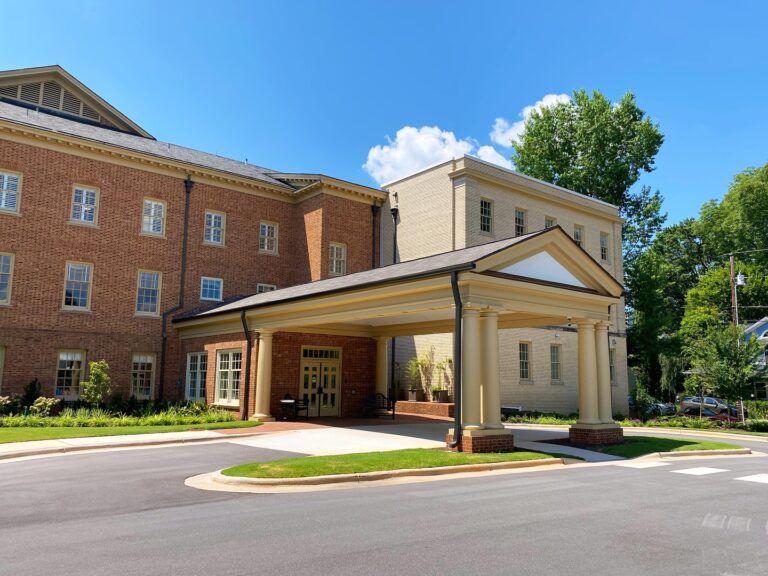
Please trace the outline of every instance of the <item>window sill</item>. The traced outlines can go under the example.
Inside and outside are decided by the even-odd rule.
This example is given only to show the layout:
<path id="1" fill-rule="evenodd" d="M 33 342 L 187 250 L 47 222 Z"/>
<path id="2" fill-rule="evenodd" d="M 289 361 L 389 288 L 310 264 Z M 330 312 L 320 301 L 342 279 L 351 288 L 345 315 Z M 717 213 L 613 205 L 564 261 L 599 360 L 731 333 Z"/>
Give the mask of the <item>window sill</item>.
<path id="1" fill-rule="evenodd" d="M 203 241 L 201 244 L 202 246 L 218 248 L 226 248 L 226 244 L 207 241 Z"/>
<path id="2" fill-rule="evenodd" d="M 495 236 L 493 232 L 480 231 L 479 234 L 482 236 L 493 238 Z"/>
<path id="3" fill-rule="evenodd" d="M 534 381 L 529 379 L 520 379 L 519 382 L 520 385 L 534 385 Z"/>
<path id="4" fill-rule="evenodd" d="M 158 314 L 144 313 L 134 313 L 134 318 L 140 318 L 155 319 L 159 319 L 162 317 Z"/>
<path id="5" fill-rule="evenodd" d="M 69 307 L 63 306 L 60 311 L 65 312 L 81 313 L 86 314 L 90 314 L 92 309 L 88 308 L 77 308 Z"/>
<path id="6" fill-rule="evenodd" d="M 561 380 L 551 380 L 550 383 L 551 385 L 556 386 L 564 386 L 565 384 L 565 382 Z"/>
<path id="7" fill-rule="evenodd" d="M 200 301 L 205 302 L 223 302 L 223 298 L 217 299 L 210 298 L 206 298 L 200 297 Z"/>
<path id="8" fill-rule="evenodd" d="M 140 236 L 153 238 L 166 240 L 166 235 L 164 234 L 158 234 L 141 231 L 139 234 Z"/>
<path id="9" fill-rule="evenodd" d="M 20 217 L 21 215 L 20 211 L 15 211 L 3 209 L 0 209 L 0 214 L 3 215 L 13 216 Z"/>
<path id="10" fill-rule="evenodd" d="M 92 223 L 69 220 L 67 223 L 69 225 L 87 228 L 98 229 L 101 227 L 97 224 Z"/>
<path id="11" fill-rule="evenodd" d="M 11 308 L 12 306 L 13 305 L 9 302 L 0 302 L 0 308 Z"/>
<path id="12" fill-rule="evenodd" d="M 271 256 L 275 256 L 275 257 L 279 256 L 279 252 L 271 252 L 259 250 L 258 253 L 260 255 Z"/>
<path id="13" fill-rule="evenodd" d="M 235 403 L 222 403 L 218 402 L 218 403 L 214 402 L 212 406 L 224 409 L 231 410 L 237 410 L 241 409 L 239 403 L 233 404 Z"/>

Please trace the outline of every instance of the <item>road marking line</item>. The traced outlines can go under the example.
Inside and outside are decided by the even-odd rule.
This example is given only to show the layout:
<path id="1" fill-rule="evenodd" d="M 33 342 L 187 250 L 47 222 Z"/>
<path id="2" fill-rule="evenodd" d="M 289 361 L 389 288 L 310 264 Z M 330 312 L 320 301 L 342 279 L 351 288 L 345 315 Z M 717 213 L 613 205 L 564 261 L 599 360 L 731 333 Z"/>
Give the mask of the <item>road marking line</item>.
<path id="1" fill-rule="evenodd" d="M 628 462 L 618 464 L 618 466 L 639 469 L 650 468 L 669 465 L 671 463 L 663 462 Z"/>
<path id="2" fill-rule="evenodd" d="M 727 530 L 731 531 L 742 532 L 746 532 L 750 531 L 751 527 L 751 518 L 741 517 L 732 517 L 728 519 Z"/>
<path id="3" fill-rule="evenodd" d="M 768 484 L 768 474 L 758 474 L 744 477 L 736 478 L 736 480 L 739 480 L 753 482 Z M 768 533 L 768 526 L 767 531 Z"/>
<path id="4" fill-rule="evenodd" d="M 723 529 L 725 525 L 727 519 L 727 515 L 717 514 L 708 513 L 701 523 L 703 527 L 718 529 Z"/>
<path id="5" fill-rule="evenodd" d="M 679 470 L 672 470 L 671 472 L 675 473 L 693 475 L 698 476 L 718 473 L 723 472 L 727 472 L 730 470 L 723 469 L 704 467 L 698 467 L 694 468 Z"/>

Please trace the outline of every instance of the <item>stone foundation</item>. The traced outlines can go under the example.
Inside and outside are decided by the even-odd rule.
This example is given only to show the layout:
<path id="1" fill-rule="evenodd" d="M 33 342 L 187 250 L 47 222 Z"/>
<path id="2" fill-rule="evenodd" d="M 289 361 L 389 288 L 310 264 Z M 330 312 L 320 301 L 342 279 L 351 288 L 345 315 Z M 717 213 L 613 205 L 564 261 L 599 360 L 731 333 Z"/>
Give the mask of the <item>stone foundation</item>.
<path id="1" fill-rule="evenodd" d="M 514 451 L 514 437 L 510 430 L 480 430 L 476 431 L 464 431 L 457 446 L 450 449 L 453 451 L 458 451 L 466 453 L 483 453 L 510 452 Z M 446 436 L 446 443 L 447 445 L 453 441 L 453 429 L 450 429 Z"/>
<path id="2" fill-rule="evenodd" d="M 577 424 L 569 427 L 569 439 L 571 443 L 579 445 L 594 445 L 617 444 L 623 442 L 623 432 L 622 428 L 614 424 L 601 424 L 595 425 Z"/>
<path id="3" fill-rule="evenodd" d="M 454 403 L 448 403 L 418 402 L 414 401 L 398 401 L 396 405 L 397 414 L 410 414 L 421 415 L 438 416 L 452 418 L 454 417 Z"/>

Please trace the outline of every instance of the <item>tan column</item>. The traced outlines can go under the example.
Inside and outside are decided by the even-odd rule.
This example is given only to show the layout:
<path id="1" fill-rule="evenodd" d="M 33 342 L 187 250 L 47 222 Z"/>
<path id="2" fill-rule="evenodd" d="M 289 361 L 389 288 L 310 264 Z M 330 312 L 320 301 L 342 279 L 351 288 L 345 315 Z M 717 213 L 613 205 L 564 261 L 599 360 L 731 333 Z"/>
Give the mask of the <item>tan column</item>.
<path id="1" fill-rule="evenodd" d="M 375 388 L 376 392 L 388 397 L 388 363 L 387 354 L 389 337 L 377 337 L 376 362 L 376 373 Z"/>
<path id="2" fill-rule="evenodd" d="M 273 336 L 272 332 L 266 331 L 261 331 L 259 337 L 255 402 L 255 409 L 254 418 L 263 419 L 271 419 L 270 411 L 271 389 L 272 361 L 272 344 Z"/>
<path id="3" fill-rule="evenodd" d="M 598 424 L 600 420 L 598 414 L 597 373 L 595 346 L 595 322 L 590 320 L 581 320 L 577 322 L 578 338 L 578 381 L 579 403 L 579 424 Z"/>
<path id="4" fill-rule="evenodd" d="M 462 359 L 462 412 L 463 430 L 475 430 L 482 429 L 481 418 L 481 373 L 479 311 L 472 309 L 464 309 L 463 314 Z"/>
<path id="5" fill-rule="evenodd" d="M 612 408 L 609 356 L 608 331 L 609 324 L 606 322 L 598 322 L 595 328 L 596 364 L 597 378 L 598 410 L 600 423 L 613 423 Z"/>
<path id="6" fill-rule="evenodd" d="M 503 428 L 500 417 L 500 377 L 498 323 L 498 313 L 494 311 L 489 311 L 481 314 L 480 319 L 482 358 L 481 372 L 482 422 L 486 429 L 498 429 Z"/>

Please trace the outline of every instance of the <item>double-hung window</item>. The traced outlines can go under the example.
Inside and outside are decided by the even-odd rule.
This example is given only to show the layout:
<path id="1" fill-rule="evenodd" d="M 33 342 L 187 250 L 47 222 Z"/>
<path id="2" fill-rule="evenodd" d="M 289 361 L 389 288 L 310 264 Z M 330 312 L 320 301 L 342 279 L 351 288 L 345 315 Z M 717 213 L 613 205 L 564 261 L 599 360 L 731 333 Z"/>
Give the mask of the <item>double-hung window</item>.
<path id="1" fill-rule="evenodd" d="M 204 242 L 208 244 L 220 245 L 223 246 L 225 241 L 225 234 L 226 216 L 224 213 L 212 211 L 206 211 L 204 221 Z"/>
<path id="2" fill-rule="evenodd" d="M 617 385 L 616 378 L 616 365 L 615 361 L 616 355 L 616 350 L 612 348 L 609 351 L 609 369 L 610 381 L 612 385 Z"/>
<path id="3" fill-rule="evenodd" d="M 20 181 L 20 175 L 6 172 L 0 172 L 0 211 L 15 213 L 19 213 Z"/>
<path id="4" fill-rule="evenodd" d="M 261 253 L 272 254 L 278 254 L 279 228 L 277 223 L 261 222 L 259 229 L 259 250 Z"/>
<path id="5" fill-rule="evenodd" d="M 155 355 L 151 353 L 138 353 L 133 355 L 132 363 L 131 384 L 131 392 L 134 397 L 138 399 L 148 399 L 152 398 L 154 379 Z"/>
<path id="6" fill-rule="evenodd" d="M 147 235 L 160 236 L 165 236 L 166 205 L 163 201 L 145 198 L 143 203 L 142 224 L 142 233 Z"/>
<path id="7" fill-rule="evenodd" d="M 161 273 L 153 271 L 139 270 L 138 274 L 137 283 L 136 314 L 140 315 L 157 316 L 159 313 L 160 293 L 161 287 Z"/>
<path id="8" fill-rule="evenodd" d="M 559 382 L 562 378 L 561 353 L 561 345 L 557 344 L 550 344 L 550 349 L 551 380 L 554 382 Z"/>
<path id="9" fill-rule="evenodd" d="M 14 258 L 13 254 L 0 253 L 0 305 L 9 305 L 11 297 L 11 289 L 13 269 L 13 262 Z"/>
<path id="10" fill-rule="evenodd" d="M 273 291 L 277 289 L 276 285 L 272 284 L 270 284 L 258 283 L 256 293 L 259 294 Z"/>
<path id="11" fill-rule="evenodd" d="M 216 402 L 222 404 L 236 405 L 239 403 L 242 356 L 242 352 L 238 350 L 230 350 L 228 351 L 218 351 L 217 356 L 216 379 Z"/>
<path id="12" fill-rule="evenodd" d="M 55 396 L 67 399 L 74 399 L 78 397 L 80 392 L 80 382 L 84 379 L 85 359 L 85 352 L 76 350 L 59 351 L 57 369 L 57 373 L 55 389 Z"/>
<path id="13" fill-rule="evenodd" d="M 528 381 L 531 379 L 530 360 L 530 342 L 519 342 L 519 376 L 520 380 Z"/>
<path id="14" fill-rule="evenodd" d="M 601 260 L 604 262 L 608 262 L 609 258 L 609 237 L 608 233 L 602 232 L 600 234 L 600 250 Z"/>
<path id="15" fill-rule="evenodd" d="M 75 186 L 73 190 L 72 206 L 70 216 L 70 221 L 74 223 L 93 225 L 97 225 L 99 193 L 97 189 L 80 186 Z"/>
<path id="16" fill-rule="evenodd" d="M 195 401 L 198 400 L 205 400 L 206 397 L 205 390 L 207 370 L 207 362 L 208 356 L 207 352 L 197 352 L 195 353 L 189 353 L 187 357 L 186 399 Z"/>
<path id="17" fill-rule="evenodd" d="M 515 211 L 515 236 L 521 236 L 527 233 L 527 213 L 525 210 L 517 209 Z"/>
<path id="18" fill-rule="evenodd" d="M 203 277 L 201 279 L 201 300 L 221 301 L 223 298 L 223 279 L 219 278 Z"/>
<path id="19" fill-rule="evenodd" d="M 329 271 L 330 275 L 338 276 L 346 274 L 347 260 L 347 247 L 345 244 L 335 243 L 331 242 L 329 248 Z"/>
<path id="20" fill-rule="evenodd" d="M 491 200 L 481 198 L 480 203 L 480 232 L 486 234 L 492 234 L 493 230 L 493 204 Z"/>
<path id="21" fill-rule="evenodd" d="M 92 275 L 92 265 L 87 263 L 67 262 L 66 268 L 64 298 L 63 305 L 65 309 L 74 310 L 90 310 L 90 299 Z"/>
<path id="22" fill-rule="evenodd" d="M 557 221 L 555 217 L 545 216 L 545 228 L 551 228 L 557 225 Z"/>
<path id="23" fill-rule="evenodd" d="M 574 225 L 573 239 L 579 247 L 584 247 L 584 227 L 580 225 Z"/>

